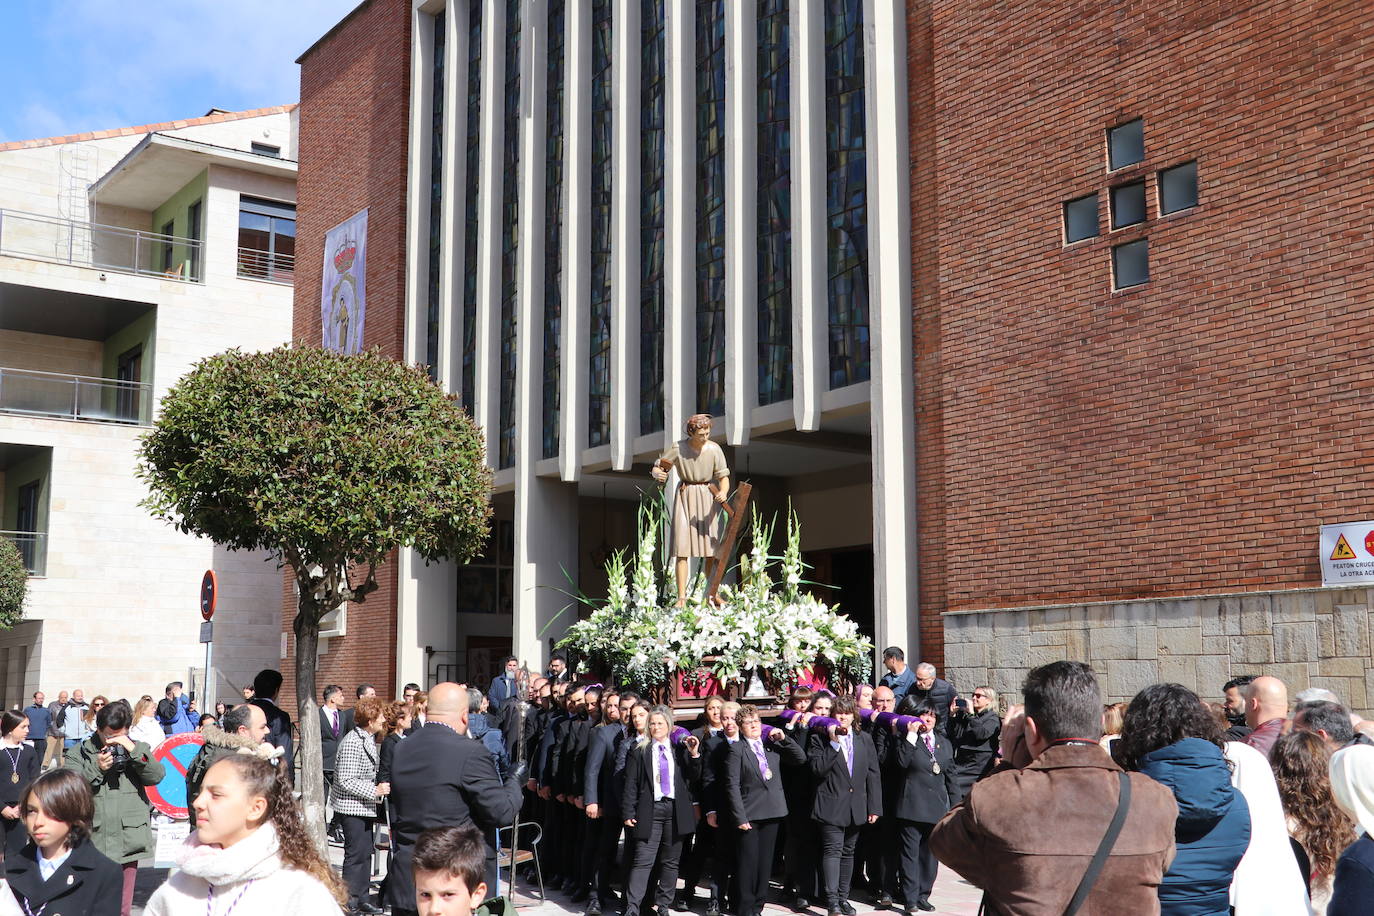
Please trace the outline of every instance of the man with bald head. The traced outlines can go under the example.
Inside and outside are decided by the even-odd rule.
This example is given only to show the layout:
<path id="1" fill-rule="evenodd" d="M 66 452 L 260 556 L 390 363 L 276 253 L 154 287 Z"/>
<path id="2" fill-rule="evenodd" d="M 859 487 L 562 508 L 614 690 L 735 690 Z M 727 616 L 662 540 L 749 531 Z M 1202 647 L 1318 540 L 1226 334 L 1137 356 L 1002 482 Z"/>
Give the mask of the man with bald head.
<path id="1" fill-rule="evenodd" d="M 1289 709 L 1288 692 L 1285 684 L 1278 678 L 1266 675 L 1255 678 L 1245 689 L 1246 724 L 1254 730 L 1244 739 L 1244 743 L 1258 750 L 1268 758 L 1272 757 L 1273 747 L 1284 731 Z"/>
<path id="2" fill-rule="evenodd" d="M 497 828 L 511 824 L 521 803 L 521 785 L 524 780 L 523 763 L 515 767 L 504 785 L 491 755 L 481 743 L 468 738 L 469 695 L 466 686 L 447 682 L 436 685 L 429 693 L 426 724 L 397 746 L 392 766 L 391 787 L 393 861 L 386 896 L 396 916 L 414 916 L 417 912 L 411 865 L 416 841 L 421 831 L 471 823 L 479 827 L 487 841 L 486 885 L 493 895 L 497 893 L 495 836 Z"/>

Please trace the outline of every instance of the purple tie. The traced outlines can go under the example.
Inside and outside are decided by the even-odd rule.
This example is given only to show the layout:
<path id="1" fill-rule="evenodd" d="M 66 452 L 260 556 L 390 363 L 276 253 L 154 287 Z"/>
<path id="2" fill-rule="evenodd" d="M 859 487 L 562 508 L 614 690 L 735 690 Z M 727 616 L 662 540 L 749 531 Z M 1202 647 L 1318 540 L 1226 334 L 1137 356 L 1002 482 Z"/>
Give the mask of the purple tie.
<path id="1" fill-rule="evenodd" d="M 659 759 L 658 766 L 661 795 L 666 798 L 671 795 L 671 784 L 666 749 L 664 745 L 658 744 Z"/>
<path id="2" fill-rule="evenodd" d="M 846 754 L 846 759 L 849 775 L 853 776 L 853 751 L 852 736 L 847 735 L 843 738 Z"/>
<path id="3" fill-rule="evenodd" d="M 760 773 L 766 780 L 768 774 L 768 768 L 765 755 L 761 743 L 755 742 L 751 742 L 751 746 L 757 759 Z"/>
<path id="4" fill-rule="evenodd" d="M 333 733 L 333 737 L 337 739 L 339 736 L 339 730 L 338 713 L 336 711 L 331 714 L 331 720 Z"/>
<path id="5" fill-rule="evenodd" d="M 935 756 L 933 734 L 928 731 L 925 735 L 925 742 L 932 757 Z"/>

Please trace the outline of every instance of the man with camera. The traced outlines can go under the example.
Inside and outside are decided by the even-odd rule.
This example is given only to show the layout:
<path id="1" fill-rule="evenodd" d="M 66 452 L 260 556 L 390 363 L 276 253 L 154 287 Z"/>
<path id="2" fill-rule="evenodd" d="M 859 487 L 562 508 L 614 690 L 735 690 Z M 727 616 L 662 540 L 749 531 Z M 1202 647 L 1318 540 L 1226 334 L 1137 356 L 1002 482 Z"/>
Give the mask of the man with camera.
<path id="1" fill-rule="evenodd" d="M 129 916 L 138 860 L 153 854 L 153 845 L 146 789 L 162 780 L 165 773 L 163 765 L 154 759 L 150 748 L 145 742 L 131 740 L 127 734 L 132 721 L 132 711 L 125 700 L 117 700 L 100 709 L 96 716 L 96 730 L 67 753 L 66 765 L 86 779 L 94 795 L 94 816 L 90 840 L 100 852 L 123 867 L 124 877 L 121 915 Z"/>

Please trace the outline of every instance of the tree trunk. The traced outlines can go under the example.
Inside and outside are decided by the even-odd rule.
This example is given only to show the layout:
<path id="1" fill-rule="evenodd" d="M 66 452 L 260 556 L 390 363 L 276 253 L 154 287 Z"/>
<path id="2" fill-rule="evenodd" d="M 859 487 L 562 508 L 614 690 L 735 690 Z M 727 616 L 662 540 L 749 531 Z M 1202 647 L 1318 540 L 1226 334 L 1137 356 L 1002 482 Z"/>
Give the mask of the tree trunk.
<path id="1" fill-rule="evenodd" d="M 301 793 L 301 803 L 307 830 L 322 855 L 328 857 L 325 817 L 324 781 L 318 707 L 315 701 L 317 656 L 319 629 L 318 618 L 313 608 L 308 610 L 302 605 L 295 622 L 296 643 L 295 664 L 299 744 L 296 750 L 296 760 L 299 765 L 299 789 Z"/>

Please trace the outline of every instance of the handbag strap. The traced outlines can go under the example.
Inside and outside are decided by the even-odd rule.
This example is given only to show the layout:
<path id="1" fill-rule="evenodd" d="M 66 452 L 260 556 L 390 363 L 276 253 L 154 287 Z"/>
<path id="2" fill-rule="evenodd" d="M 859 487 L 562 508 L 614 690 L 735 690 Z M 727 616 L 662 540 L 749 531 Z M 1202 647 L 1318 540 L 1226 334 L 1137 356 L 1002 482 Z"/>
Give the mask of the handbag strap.
<path id="1" fill-rule="evenodd" d="M 1128 774 L 1124 771 L 1119 771 L 1120 783 L 1119 801 L 1115 814 L 1075 892 L 1065 912 L 1065 916 L 1074 916 L 1082 906 L 1096 882 L 1114 846 L 1127 818 L 1131 799 L 1131 788 Z"/>

